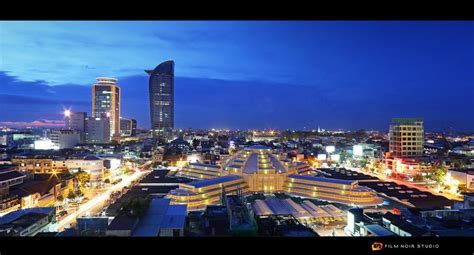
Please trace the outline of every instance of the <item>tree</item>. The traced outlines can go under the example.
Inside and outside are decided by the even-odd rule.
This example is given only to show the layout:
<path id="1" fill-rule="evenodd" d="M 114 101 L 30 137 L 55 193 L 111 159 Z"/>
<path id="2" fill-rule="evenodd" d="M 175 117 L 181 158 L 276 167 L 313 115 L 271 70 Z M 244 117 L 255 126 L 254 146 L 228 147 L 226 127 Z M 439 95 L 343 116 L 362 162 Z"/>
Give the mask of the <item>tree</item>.
<path id="1" fill-rule="evenodd" d="M 433 180 L 434 180 L 440 184 L 444 182 L 446 174 L 446 169 L 442 166 L 438 166 L 440 167 L 435 168 L 433 172 Z"/>
<path id="2" fill-rule="evenodd" d="M 367 164 L 367 158 L 363 157 L 365 158 L 361 159 L 359 163 L 360 163 L 360 167 L 363 168 L 365 168 Z"/>
<path id="3" fill-rule="evenodd" d="M 80 189 L 79 189 L 75 192 L 75 196 L 78 197 L 82 197 L 84 194 L 82 190 Z"/>
<path id="4" fill-rule="evenodd" d="M 68 193 L 67 198 L 71 200 L 75 198 L 76 196 L 73 190 L 71 189 L 69 189 Z"/>
<path id="5" fill-rule="evenodd" d="M 123 204 L 121 212 L 128 216 L 133 217 L 139 217 L 143 216 L 146 212 L 149 206 L 149 204 L 151 200 L 149 196 L 144 198 L 142 197 L 132 197 L 127 201 Z"/>
<path id="6" fill-rule="evenodd" d="M 80 170 L 82 171 L 78 171 L 75 175 L 75 177 L 81 185 L 82 186 L 83 186 L 88 182 L 90 181 L 90 174 L 86 173 L 87 172 Z"/>

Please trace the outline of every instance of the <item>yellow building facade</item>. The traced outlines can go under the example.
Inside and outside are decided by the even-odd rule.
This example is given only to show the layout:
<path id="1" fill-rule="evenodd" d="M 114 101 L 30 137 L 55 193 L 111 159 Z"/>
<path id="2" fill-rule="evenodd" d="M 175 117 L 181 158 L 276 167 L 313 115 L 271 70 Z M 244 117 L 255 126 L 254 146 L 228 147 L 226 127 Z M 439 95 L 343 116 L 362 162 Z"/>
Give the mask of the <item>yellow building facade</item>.
<path id="1" fill-rule="evenodd" d="M 218 204 L 223 194 L 235 194 L 268 193 L 283 192 L 298 196 L 355 205 L 366 206 L 381 204 L 383 201 L 370 189 L 358 186 L 358 182 L 316 177 L 298 174 L 298 170 L 303 165 L 293 162 L 287 162 L 280 160 L 279 156 L 272 153 L 271 149 L 261 146 L 252 146 L 238 152 L 220 166 L 201 164 L 190 164 L 181 170 L 178 175 L 198 180 L 184 184 L 179 184 L 179 188 L 169 192 L 167 196 L 176 204 L 186 204 L 189 210 L 200 210 L 211 204 Z"/>

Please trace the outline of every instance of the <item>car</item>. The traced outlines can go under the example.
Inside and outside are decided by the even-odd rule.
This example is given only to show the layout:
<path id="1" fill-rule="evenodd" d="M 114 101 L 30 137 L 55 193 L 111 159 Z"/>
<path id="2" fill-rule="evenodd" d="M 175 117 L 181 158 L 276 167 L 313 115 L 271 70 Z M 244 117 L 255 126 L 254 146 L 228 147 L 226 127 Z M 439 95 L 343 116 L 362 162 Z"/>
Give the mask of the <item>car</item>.
<path id="1" fill-rule="evenodd" d="M 64 210 L 62 211 L 61 211 L 57 214 L 61 217 L 62 217 L 68 214 L 68 212 Z"/>

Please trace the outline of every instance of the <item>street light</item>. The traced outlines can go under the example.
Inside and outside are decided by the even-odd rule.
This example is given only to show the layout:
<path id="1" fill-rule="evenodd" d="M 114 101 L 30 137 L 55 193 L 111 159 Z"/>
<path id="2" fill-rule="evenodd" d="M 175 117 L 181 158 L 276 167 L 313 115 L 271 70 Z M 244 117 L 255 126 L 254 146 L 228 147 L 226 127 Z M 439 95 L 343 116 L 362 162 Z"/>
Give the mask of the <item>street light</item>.
<path id="1" fill-rule="evenodd" d="M 68 109 L 67 108 L 64 112 L 64 116 L 66 117 L 70 117 L 71 113 L 72 112 Z"/>

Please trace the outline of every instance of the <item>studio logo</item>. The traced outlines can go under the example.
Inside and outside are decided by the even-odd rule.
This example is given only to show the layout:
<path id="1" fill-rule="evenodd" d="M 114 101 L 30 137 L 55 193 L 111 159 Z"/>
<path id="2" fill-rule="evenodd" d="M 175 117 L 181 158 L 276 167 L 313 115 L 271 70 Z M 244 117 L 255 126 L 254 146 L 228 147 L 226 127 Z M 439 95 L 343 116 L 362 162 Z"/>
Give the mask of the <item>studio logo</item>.
<path id="1" fill-rule="evenodd" d="M 383 249 L 383 243 L 379 242 L 374 242 L 372 245 L 372 251 L 378 251 Z"/>

